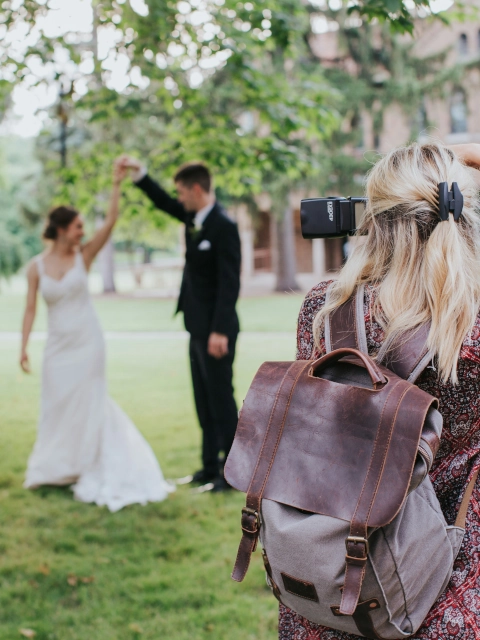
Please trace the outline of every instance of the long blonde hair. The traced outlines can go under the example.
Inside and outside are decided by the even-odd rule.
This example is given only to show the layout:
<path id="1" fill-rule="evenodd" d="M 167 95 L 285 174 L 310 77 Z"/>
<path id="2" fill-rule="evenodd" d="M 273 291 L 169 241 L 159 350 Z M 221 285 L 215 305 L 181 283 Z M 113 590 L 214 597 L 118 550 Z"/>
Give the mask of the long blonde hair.
<path id="1" fill-rule="evenodd" d="M 315 318 L 314 329 L 317 345 L 326 315 L 346 301 L 358 285 L 371 284 L 377 287 L 377 295 L 373 313 L 386 332 L 385 340 L 393 340 L 407 330 L 431 322 L 427 345 L 434 357 L 441 380 L 457 383 L 457 364 L 462 343 L 474 324 L 480 305 L 480 220 L 477 191 L 473 177 L 452 151 L 440 144 L 430 143 L 424 145 L 414 144 L 394 150 L 380 160 L 369 173 L 366 185 L 368 202 L 360 231 L 368 231 L 366 241 L 356 246 L 333 286 L 329 300 Z M 457 182 L 464 198 L 463 212 L 457 224 L 449 214 L 449 221 L 441 221 L 439 215 L 439 182 L 447 182 L 450 190 L 452 182 Z"/>

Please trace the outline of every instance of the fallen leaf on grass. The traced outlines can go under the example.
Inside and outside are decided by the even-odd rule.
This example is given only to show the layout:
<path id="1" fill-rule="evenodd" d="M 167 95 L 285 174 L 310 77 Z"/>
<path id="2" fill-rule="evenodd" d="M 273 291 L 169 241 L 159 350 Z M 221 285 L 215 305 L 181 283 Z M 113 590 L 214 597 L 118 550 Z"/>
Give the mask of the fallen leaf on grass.
<path id="1" fill-rule="evenodd" d="M 21 636 L 28 638 L 33 638 L 36 636 L 36 632 L 34 630 L 30 629 L 20 629 L 19 631 Z"/>
<path id="2" fill-rule="evenodd" d="M 39 583 L 32 579 L 30 581 L 29 579 L 29 584 L 31 587 L 36 589 L 39 588 Z"/>
<path id="3" fill-rule="evenodd" d="M 143 630 L 138 623 L 133 623 L 129 625 L 129 629 L 134 632 L 138 634 L 142 634 L 143 632 Z"/>
<path id="4" fill-rule="evenodd" d="M 47 576 L 50 574 L 50 569 L 48 565 L 44 563 L 38 567 L 38 571 L 44 575 Z"/>
<path id="5" fill-rule="evenodd" d="M 80 578 L 80 579 L 83 584 L 87 584 L 92 583 L 95 581 L 95 577 L 93 576 L 87 576 L 85 577 Z"/>
<path id="6" fill-rule="evenodd" d="M 78 581 L 78 577 L 77 576 L 73 574 L 69 574 L 67 579 L 67 583 L 71 586 L 73 587 L 77 585 Z"/>

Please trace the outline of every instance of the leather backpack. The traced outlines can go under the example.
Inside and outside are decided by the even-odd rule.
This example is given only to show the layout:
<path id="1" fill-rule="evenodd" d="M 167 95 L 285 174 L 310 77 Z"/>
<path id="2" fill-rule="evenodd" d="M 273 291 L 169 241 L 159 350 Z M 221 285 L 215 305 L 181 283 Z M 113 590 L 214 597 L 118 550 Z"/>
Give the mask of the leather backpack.
<path id="1" fill-rule="evenodd" d="M 466 513 L 477 474 L 472 477 L 463 498 L 455 525 L 447 525 L 428 474 L 441 441 L 442 420 L 436 399 L 413 384 L 431 359 L 425 347 L 429 326 L 408 334 L 391 346 L 383 345 L 375 361 L 368 355 L 363 310 L 364 292 L 361 286 L 355 295 L 332 313 L 325 323 L 326 355 L 315 361 L 265 362 L 256 373 L 241 410 L 235 440 L 225 467 L 225 477 L 233 487 L 247 494 L 241 520 L 242 536 L 232 577 L 240 583 L 248 570 L 251 555 L 260 539 L 269 587 L 280 602 L 314 623 L 364 637 L 396 640 L 414 634 L 449 581 L 455 559 L 463 539 Z"/>

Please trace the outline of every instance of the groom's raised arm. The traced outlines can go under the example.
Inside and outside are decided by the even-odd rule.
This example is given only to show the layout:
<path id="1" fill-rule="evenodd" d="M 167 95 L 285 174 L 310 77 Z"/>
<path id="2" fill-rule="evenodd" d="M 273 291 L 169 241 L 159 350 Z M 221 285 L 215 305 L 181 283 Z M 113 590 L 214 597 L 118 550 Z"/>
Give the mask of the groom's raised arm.
<path id="1" fill-rule="evenodd" d="M 156 207 L 174 217 L 184 223 L 186 222 L 187 214 L 182 204 L 176 199 L 171 196 L 155 181 L 154 181 L 147 173 L 133 183 L 145 193 Z"/>

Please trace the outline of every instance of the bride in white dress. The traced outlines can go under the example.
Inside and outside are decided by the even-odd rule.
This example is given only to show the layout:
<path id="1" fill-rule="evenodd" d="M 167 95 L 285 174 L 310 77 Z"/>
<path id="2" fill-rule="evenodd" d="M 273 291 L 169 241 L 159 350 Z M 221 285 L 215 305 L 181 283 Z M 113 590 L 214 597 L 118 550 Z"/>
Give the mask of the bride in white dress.
<path id="1" fill-rule="evenodd" d="M 105 348 L 103 334 L 88 291 L 87 273 L 95 257 L 108 239 L 118 216 L 121 179 L 125 178 L 125 170 L 117 166 L 114 172 L 114 182 L 109 210 L 103 227 L 99 229 L 91 241 L 81 246 L 83 235 L 83 222 L 78 212 L 69 207 L 58 207 L 50 213 L 44 237 L 53 241 L 50 249 L 31 261 L 28 270 L 28 293 L 23 325 L 20 365 L 25 372 L 30 372 L 27 345 L 35 317 L 37 292 L 41 292 L 48 306 L 48 336 L 43 359 L 41 406 L 37 440 L 29 459 L 24 486 L 31 489 L 44 485 L 72 485 L 76 500 L 107 506 L 113 512 L 129 504 L 164 500 L 173 487 L 165 481 L 153 451 L 128 417 L 108 395 L 105 374 Z"/>

